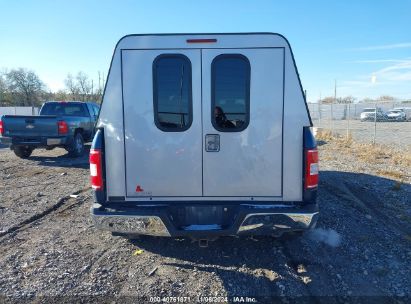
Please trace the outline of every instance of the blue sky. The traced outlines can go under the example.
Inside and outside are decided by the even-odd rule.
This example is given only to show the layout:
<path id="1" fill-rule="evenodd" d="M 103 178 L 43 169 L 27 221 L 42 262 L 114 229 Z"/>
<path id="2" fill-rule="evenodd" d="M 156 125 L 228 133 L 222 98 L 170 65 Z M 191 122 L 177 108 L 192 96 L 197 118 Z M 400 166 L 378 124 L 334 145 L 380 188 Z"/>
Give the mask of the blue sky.
<path id="1" fill-rule="evenodd" d="M 374 97 L 385 94 L 401 98 L 411 98 L 411 0 L 360 0 L 334 1 L 330 0 L 252 1 L 237 0 L 183 1 L 171 0 L 165 1 L 45 0 L 0 0 L 0 68 L 10 68 L 24 67 L 35 70 L 52 91 L 64 87 L 64 79 L 69 72 L 75 74 L 81 70 L 85 72 L 97 82 L 97 71 L 107 73 L 114 46 L 120 37 L 129 33 L 208 32 L 277 32 L 286 36 L 291 43 L 303 85 L 311 102 L 322 96 L 333 95 L 335 78 L 338 84 L 337 95 L 352 95 L 359 98 Z M 376 84 L 371 83 L 372 74 L 376 76 Z"/>

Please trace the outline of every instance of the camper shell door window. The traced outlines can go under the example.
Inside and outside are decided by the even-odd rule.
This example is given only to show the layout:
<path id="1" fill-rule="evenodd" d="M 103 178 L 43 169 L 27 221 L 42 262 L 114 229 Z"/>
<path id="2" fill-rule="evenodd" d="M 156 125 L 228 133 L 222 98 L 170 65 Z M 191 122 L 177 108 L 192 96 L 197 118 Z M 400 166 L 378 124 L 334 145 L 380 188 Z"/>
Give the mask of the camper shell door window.
<path id="1" fill-rule="evenodd" d="M 223 54 L 214 58 L 211 66 L 212 72 L 211 98 L 212 124 L 216 130 L 223 132 L 239 132 L 245 130 L 249 124 L 250 110 L 250 62 L 244 55 L 238 54 Z"/>
<path id="2" fill-rule="evenodd" d="M 191 71 L 191 62 L 187 57 L 181 54 L 163 54 L 156 57 L 153 63 L 153 92 L 154 120 L 157 127 L 161 130 L 167 132 L 181 132 L 189 129 L 192 123 L 192 94 Z"/>

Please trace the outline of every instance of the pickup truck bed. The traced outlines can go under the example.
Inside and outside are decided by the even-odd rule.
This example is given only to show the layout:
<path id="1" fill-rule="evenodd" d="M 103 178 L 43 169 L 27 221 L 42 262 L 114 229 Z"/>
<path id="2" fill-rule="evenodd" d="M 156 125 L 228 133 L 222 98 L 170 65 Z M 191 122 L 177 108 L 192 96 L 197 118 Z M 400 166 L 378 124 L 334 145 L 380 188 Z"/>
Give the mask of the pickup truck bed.
<path id="1" fill-rule="evenodd" d="M 58 136 L 57 116 L 48 115 L 40 116 L 24 116 L 5 115 L 2 119 L 3 123 L 8 127 L 5 130 L 5 136 L 12 137 L 16 136 L 20 137 L 49 136 Z"/>

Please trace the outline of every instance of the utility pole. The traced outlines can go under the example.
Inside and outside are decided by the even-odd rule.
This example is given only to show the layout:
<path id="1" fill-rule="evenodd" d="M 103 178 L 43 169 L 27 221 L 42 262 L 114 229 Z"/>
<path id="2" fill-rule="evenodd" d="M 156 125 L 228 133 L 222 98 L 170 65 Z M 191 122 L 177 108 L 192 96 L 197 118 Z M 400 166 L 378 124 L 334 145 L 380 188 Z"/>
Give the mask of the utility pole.
<path id="1" fill-rule="evenodd" d="M 347 119 L 347 140 L 349 139 L 350 133 L 350 105 L 348 102 L 348 111 L 346 119 Z"/>
<path id="2" fill-rule="evenodd" d="M 321 90 L 320 93 L 320 97 L 318 103 L 318 112 L 319 122 L 318 124 L 320 128 L 321 125 L 321 105 L 322 101 Z"/>
<path id="3" fill-rule="evenodd" d="M 99 80 L 98 85 L 99 94 L 101 94 L 101 80 L 100 71 L 98 71 L 98 78 L 99 79 L 98 82 Z"/>
<path id="4" fill-rule="evenodd" d="M 374 123 L 374 128 L 373 141 L 374 146 L 376 142 L 377 123 L 377 101 L 375 102 L 375 106 Z M 371 83 L 374 84 L 376 83 L 376 75 L 372 75 L 371 79 Z"/>
<path id="5" fill-rule="evenodd" d="M 333 103 L 331 103 L 331 108 L 330 106 L 331 114 L 331 133 L 333 136 Z M 335 79 L 334 96 L 334 102 L 336 105 L 337 101 L 337 80 Z"/>
<path id="6" fill-rule="evenodd" d="M 335 78 L 335 82 L 334 95 L 334 103 L 337 103 L 337 98 L 336 100 L 337 96 L 337 82 Z"/>

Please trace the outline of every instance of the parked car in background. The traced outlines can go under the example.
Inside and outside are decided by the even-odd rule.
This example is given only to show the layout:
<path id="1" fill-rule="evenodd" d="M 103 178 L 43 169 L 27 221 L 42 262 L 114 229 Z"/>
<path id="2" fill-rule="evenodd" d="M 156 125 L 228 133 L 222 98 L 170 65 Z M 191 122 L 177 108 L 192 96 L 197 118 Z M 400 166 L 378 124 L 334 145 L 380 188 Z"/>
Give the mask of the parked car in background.
<path id="1" fill-rule="evenodd" d="M 406 121 L 406 113 L 401 109 L 392 109 L 387 112 L 387 117 L 388 121 Z"/>
<path id="2" fill-rule="evenodd" d="M 400 110 L 404 112 L 406 117 L 407 122 L 408 121 L 411 121 L 411 107 L 396 107 L 392 109 L 395 110 Z"/>
<path id="3" fill-rule="evenodd" d="M 365 108 L 360 115 L 360 120 L 363 121 L 374 121 L 376 118 L 376 121 L 383 121 L 387 119 L 386 113 L 380 108 L 378 107 L 376 108 Z"/>
<path id="4" fill-rule="evenodd" d="M 52 149 L 56 147 L 63 147 L 68 151 L 70 156 L 75 157 L 81 156 L 84 151 L 84 142 L 92 141 L 95 131 L 95 125 L 98 115 L 99 107 L 96 103 L 86 102 L 58 102 L 54 101 L 44 103 L 41 109 L 38 116 L 8 115 L 2 116 L 0 120 L 0 142 L 4 144 L 8 144 L 17 156 L 21 158 L 28 158 L 35 148 L 41 148 Z"/>

